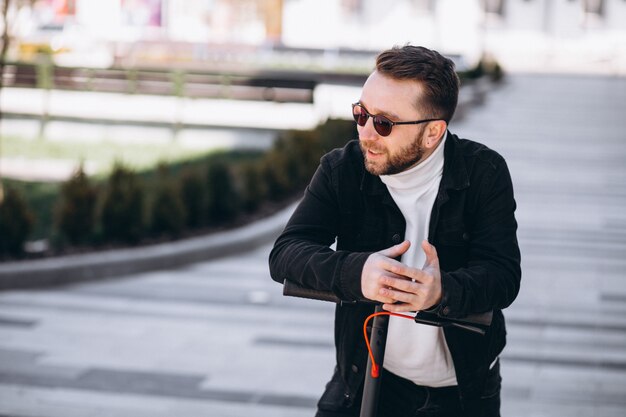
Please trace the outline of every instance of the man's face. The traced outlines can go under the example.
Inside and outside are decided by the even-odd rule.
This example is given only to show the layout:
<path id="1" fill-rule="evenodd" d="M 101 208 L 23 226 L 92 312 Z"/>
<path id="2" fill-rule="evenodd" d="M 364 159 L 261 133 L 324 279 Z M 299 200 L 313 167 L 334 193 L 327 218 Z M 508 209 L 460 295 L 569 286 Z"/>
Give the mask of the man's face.
<path id="1" fill-rule="evenodd" d="M 426 125 L 394 125 L 390 134 L 384 137 L 379 135 L 374 128 L 371 116 L 363 127 L 357 125 L 361 149 L 364 155 L 366 169 L 374 175 L 392 175 L 403 171 L 414 166 L 425 157 L 425 152 L 422 143 Z M 365 107 L 371 115 L 383 115 L 395 122 L 419 120 L 426 118 L 415 107 L 416 100 L 421 93 L 419 82 L 404 80 L 394 80 L 375 71 L 369 77 L 364 85 L 359 103 Z"/>

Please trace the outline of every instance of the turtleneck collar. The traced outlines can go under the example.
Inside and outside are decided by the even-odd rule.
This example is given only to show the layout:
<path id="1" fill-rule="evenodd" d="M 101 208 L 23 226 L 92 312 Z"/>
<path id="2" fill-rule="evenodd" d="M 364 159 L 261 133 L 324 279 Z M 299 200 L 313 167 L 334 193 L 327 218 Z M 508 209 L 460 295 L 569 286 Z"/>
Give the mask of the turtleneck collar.
<path id="1" fill-rule="evenodd" d="M 407 190 L 422 187 L 441 177 L 443 171 L 444 159 L 444 148 L 448 132 L 446 131 L 442 139 L 433 153 L 426 159 L 420 162 L 415 166 L 398 174 L 388 175 L 380 175 L 380 179 L 387 187 L 399 190 Z"/>

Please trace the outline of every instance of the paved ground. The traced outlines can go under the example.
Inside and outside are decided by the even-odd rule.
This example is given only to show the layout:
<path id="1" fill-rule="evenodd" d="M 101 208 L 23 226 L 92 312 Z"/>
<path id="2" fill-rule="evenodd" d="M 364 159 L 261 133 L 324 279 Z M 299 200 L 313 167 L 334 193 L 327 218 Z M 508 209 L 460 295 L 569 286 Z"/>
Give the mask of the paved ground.
<path id="1" fill-rule="evenodd" d="M 283 298 L 278 285 L 269 280 L 266 263 L 269 245 L 239 256 L 177 269 L 43 291 L 0 293 L 0 416 L 46 417 L 61 416 L 311 416 L 314 405 L 333 366 L 332 333 L 332 305 L 320 302 Z M 517 301 L 506 313 L 510 341 L 503 356 L 503 416 L 624 416 L 626 408 L 626 209 L 626 79 L 542 76 L 515 76 L 452 130 L 482 141 L 501 152 L 508 159 L 515 183 L 523 260 L 523 288 Z"/>

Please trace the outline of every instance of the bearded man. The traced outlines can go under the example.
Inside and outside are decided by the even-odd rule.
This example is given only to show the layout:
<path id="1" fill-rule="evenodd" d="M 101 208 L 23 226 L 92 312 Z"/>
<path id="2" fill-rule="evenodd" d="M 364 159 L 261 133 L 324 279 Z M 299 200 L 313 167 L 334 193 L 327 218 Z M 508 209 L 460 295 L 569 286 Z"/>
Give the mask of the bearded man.
<path id="1" fill-rule="evenodd" d="M 459 80 L 452 61 L 434 51 L 422 47 L 406 46 L 389 49 L 378 55 L 375 69 L 363 86 L 360 99 L 351 106 L 360 139 L 325 154 L 300 203 L 270 253 L 270 273 L 278 283 L 288 279 L 308 288 L 332 292 L 346 303 L 337 306 L 335 318 L 335 338 L 337 366 L 318 404 L 317 417 L 358 416 L 367 361 L 367 352 L 361 331 L 364 319 L 375 310 L 373 303 L 357 303 L 363 300 L 375 301 L 391 312 L 429 311 L 451 319 L 493 310 L 493 322 L 484 337 L 452 327 L 426 326 L 391 316 L 389 321 L 378 416 L 499 416 L 501 382 L 498 358 L 505 345 L 505 326 L 502 310 L 511 304 L 518 294 L 521 278 L 520 255 L 516 234 L 515 203 L 510 175 L 504 158 L 484 145 L 455 136 L 447 129 L 458 102 Z M 336 242 L 336 251 L 329 247 Z"/>

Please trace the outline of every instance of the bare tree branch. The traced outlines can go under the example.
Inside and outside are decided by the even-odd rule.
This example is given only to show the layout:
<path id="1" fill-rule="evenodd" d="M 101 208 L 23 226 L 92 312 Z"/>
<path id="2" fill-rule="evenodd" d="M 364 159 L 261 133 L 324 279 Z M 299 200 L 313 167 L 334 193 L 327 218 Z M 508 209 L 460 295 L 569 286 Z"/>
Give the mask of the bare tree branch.
<path id="1" fill-rule="evenodd" d="M 2 20 L 3 24 L 2 39 L 2 45 L 0 51 L 0 95 L 4 84 L 4 72 L 9 43 L 9 30 L 8 13 L 10 2 L 10 0 L 2 0 Z M 0 165 L 0 203 L 2 203 L 4 196 L 4 192 L 2 171 Z M 0 160 L 2 156 L 2 137 L 0 131 Z M 0 124 L 1 124 L 3 115 L 2 112 L 2 106 L 0 106 Z"/>

